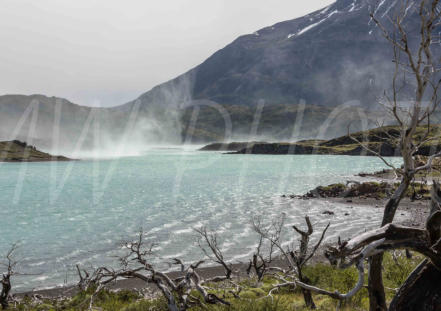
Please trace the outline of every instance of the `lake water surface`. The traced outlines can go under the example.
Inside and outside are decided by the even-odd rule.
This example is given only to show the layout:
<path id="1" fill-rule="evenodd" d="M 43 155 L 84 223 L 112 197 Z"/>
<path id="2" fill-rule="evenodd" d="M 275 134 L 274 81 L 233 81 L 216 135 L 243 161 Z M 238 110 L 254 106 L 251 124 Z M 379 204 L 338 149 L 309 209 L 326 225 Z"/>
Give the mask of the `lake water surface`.
<path id="1" fill-rule="evenodd" d="M 122 241 L 133 239 L 141 228 L 149 232 L 152 240 L 158 242 L 156 261 L 160 266 L 175 256 L 188 261 L 202 258 L 192 228 L 204 225 L 218 232 L 226 255 L 234 261 L 245 260 L 252 252 L 257 240 L 250 223 L 253 218 L 261 216 L 269 220 L 286 214 L 286 225 L 302 224 L 304 215 L 310 215 L 318 231 L 331 221 L 328 239 L 334 241 L 339 234 L 344 237 L 379 224 L 383 212 L 379 209 L 336 204 L 323 201 L 282 198 L 281 194 L 301 194 L 317 186 L 354 179 L 353 175 L 362 171 L 371 172 L 384 168 L 384 164 L 376 157 L 316 156 L 224 155 L 219 153 L 177 149 L 153 149 L 138 157 L 51 163 L 0 163 L 0 253 L 4 254 L 13 242 L 19 241 L 20 247 L 16 257 L 21 260 L 20 272 L 31 274 L 17 277 L 14 284 L 15 291 L 49 287 L 76 282 L 75 264 L 90 267 L 103 264 L 117 266 L 114 256 L 120 252 Z M 286 239 L 293 242 L 297 239 L 287 227 Z M 334 210 L 335 216 L 322 215 L 324 210 Z M 394 159 L 395 163 L 399 165 L 400 159 Z"/>

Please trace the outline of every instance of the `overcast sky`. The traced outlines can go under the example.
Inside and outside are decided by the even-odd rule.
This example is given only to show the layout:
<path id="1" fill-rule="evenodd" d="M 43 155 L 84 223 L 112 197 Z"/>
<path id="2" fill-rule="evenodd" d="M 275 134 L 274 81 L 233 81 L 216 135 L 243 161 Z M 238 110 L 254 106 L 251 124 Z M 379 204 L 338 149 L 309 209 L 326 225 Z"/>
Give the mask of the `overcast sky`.
<path id="1" fill-rule="evenodd" d="M 110 106 L 122 104 L 137 97 L 156 85 L 173 78 L 199 64 L 216 51 L 228 44 L 240 35 L 246 34 L 281 21 L 295 18 L 329 5 L 332 0 L 136 0 L 0 0 L 0 94 L 40 94 L 63 97 L 81 105 Z"/>

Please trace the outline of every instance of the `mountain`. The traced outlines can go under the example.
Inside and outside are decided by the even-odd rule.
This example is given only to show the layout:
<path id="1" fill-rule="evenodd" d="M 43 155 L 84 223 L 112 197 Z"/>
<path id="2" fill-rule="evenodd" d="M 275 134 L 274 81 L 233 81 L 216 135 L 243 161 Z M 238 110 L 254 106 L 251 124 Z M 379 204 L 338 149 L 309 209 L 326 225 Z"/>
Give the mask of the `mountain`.
<path id="1" fill-rule="evenodd" d="M 377 17 L 387 25 L 387 17 L 400 8 L 401 1 L 393 0 L 339 0 L 324 9 L 296 19 L 279 23 L 259 30 L 252 34 L 242 36 L 210 57 L 200 65 L 175 79 L 157 87 L 138 98 L 145 103 L 153 101 L 167 102 L 175 100 L 184 105 L 194 100 L 209 100 L 224 105 L 246 105 L 256 106 L 259 100 L 265 100 L 266 105 L 298 103 L 302 98 L 309 105 L 334 106 L 350 101 L 360 101 L 363 107 L 373 108 L 386 87 L 390 84 L 393 72 L 392 48 L 369 16 L 370 12 L 375 11 Z M 418 25 L 417 5 L 410 0 L 409 17 L 410 30 Z M 411 41 L 417 38 L 418 32 L 411 32 Z"/>
<path id="2" fill-rule="evenodd" d="M 41 102 L 33 138 L 35 144 L 54 145 L 53 138 L 56 115 L 60 116 L 60 141 L 68 147 L 74 146 L 86 127 L 91 113 L 98 120 L 101 143 L 107 142 L 111 149 L 115 140 L 122 140 L 137 144 L 164 142 L 175 143 L 186 141 L 200 142 L 238 139 L 291 140 L 307 138 L 330 138 L 347 134 L 349 124 L 352 131 L 376 127 L 376 120 L 381 119 L 387 124 L 391 121 L 384 117 L 383 108 L 378 106 L 378 98 L 389 88 L 393 72 L 392 47 L 382 36 L 380 31 L 370 19 L 369 13 L 373 11 L 387 25 L 389 16 L 401 8 L 401 0 L 339 0 L 329 6 L 300 18 L 279 23 L 240 37 L 210 57 L 200 65 L 172 80 L 160 85 L 145 93 L 135 100 L 115 108 L 100 109 L 78 106 L 66 100 L 39 95 L 25 96 L 14 95 L 0 96 L 0 139 L 27 137 L 30 122 L 26 121 L 20 130 L 14 132 L 22 116 L 33 100 Z M 419 23 L 416 1 L 409 1 L 407 26 L 410 31 L 409 40 L 415 43 L 419 32 L 415 30 Z M 85 145 L 91 148 L 94 143 L 90 132 L 84 136 Z M 303 120 L 298 128 L 293 127 L 298 120 Z"/>
<path id="3" fill-rule="evenodd" d="M 385 109 L 377 104 L 384 91 L 390 89 L 394 70 L 392 45 L 382 36 L 381 31 L 370 18 L 370 13 L 375 12 L 376 17 L 383 22 L 386 28 L 390 28 L 389 18 L 402 8 L 402 0 L 339 0 L 329 6 L 300 18 L 279 23 L 240 37 L 224 48 L 218 51 L 197 67 L 178 77 L 154 88 L 137 99 L 145 107 L 157 106 L 161 109 L 186 109 L 184 116 L 184 125 L 188 127 L 191 112 L 196 107 L 200 108 L 198 122 L 193 128 L 194 132 L 214 136 L 223 136 L 226 113 L 232 120 L 234 133 L 241 138 L 250 133 L 254 116 L 259 106 L 264 105 L 262 117 L 266 122 L 257 128 L 258 136 L 282 139 L 290 138 L 296 116 L 295 110 L 304 101 L 306 105 L 304 125 L 299 136 L 312 138 L 317 135 L 317 124 L 323 124 L 332 113 L 337 113 L 336 124 L 331 124 L 326 134 L 328 138 L 346 133 L 349 122 L 355 131 L 362 129 L 357 106 L 366 117 L 367 127 L 376 127 L 375 120 Z M 408 16 L 405 25 L 409 33 L 409 40 L 412 46 L 418 41 L 419 18 L 417 1 L 409 1 L 407 11 Z M 130 109 L 134 102 L 129 102 L 122 109 Z"/>
<path id="4" fill-rule="evenodd" d="M 391 52 L 390 46 L 383 38 L 379 37 L 373 23 L 369 23 L 369 6 L 367 1 L 344 1 L 339 1 L 324 9 L 300 18 L 276 24 L 249 35 L 242 36 L 226 47 L 213 55 L 189 74 L 193 82 L 193 99 L 205 98 L 224 104 L 255 105 L 256 101 L 264 99 L 268 105 L 296 103 L 303 98 L 308 104 L 334 106 L 352 100 L 360 100 L 364 106 L 373 105 L 389 79 Z M 379 70 L 380 64 L 383 70 Z"/>

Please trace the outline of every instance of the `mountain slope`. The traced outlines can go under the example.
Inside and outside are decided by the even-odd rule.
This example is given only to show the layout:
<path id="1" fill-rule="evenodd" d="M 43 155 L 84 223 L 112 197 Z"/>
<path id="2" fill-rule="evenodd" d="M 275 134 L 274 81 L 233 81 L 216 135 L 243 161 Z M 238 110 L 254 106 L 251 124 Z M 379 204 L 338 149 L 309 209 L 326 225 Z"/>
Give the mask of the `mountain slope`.
<path id="1" fill-rule="evenodd" d="M 175 79 L 154 88 L 137 99 L 146 110 L 163 109 L 184 109 L 184 128 L 188 128 L 189 116 L 195 107 L 201 108 L 197 125 L 193 126 L 194 132 L 206 138 L 218 140 L 224 130 L 225 113 L 232 119 L 234 136 L 242 138 L 251 132 L 253 118 L 249 118 L 264 106 L 262 116 L 267 122 L 257 128 L 258 136 L 286 139 L 290 138 L 297 115 L 294 111 L 299 104 L 305 101 L 307 109 L 299 138 L 314 138 L 318 134 L 317 125 L 323 124 L 332 114 L 342 110 L 335 118 L 336 122 L 330 126 L 324 137 L 329 138 L 345 134 L 349 123 L 355 131 L 377 126 L 374 121 L 385 110 L 377 104 L 384 91 L 390 89 L 393 73 L 392 48 L 376 25 L 371 20 L 369 14 L 374 11 L 376 15 L 386 26 L 390 25 L 388 18 L 401 9 L 401 0 L 339 0 L 330 6 L 300 18 L 279 23 L 239 38 L 210 57 L 200 65 Z M 406 26 L 409 31 L 409 41 L 413 44 L 418 41 L 418 30 L 419 20 L 416 1 L 409 1 L 408 14 Z M 358 115 L 354 113 L 354 107 L 360 107 L 367 121 L 363 128 Z M 121 109 L 132 108 L 135 101 L 124 105 Z M 280 111 L 286 111 L 285 118 L 280 118 Z M 387 117 L 384 124 L 391 123 Z"/>
<path id="2" fill-rule="evenodd" d="M 297 102 L 303 98 L 307 103 L 332 106 L 350 100 L 362 100 L 364 105 L 372 104 L 378 94 L 378 87 L 383 87 L 382 74 L 376 74 L 376 69 L 370 68 L 372 63 L 378 62 L 385 63 L 390 51 L 388 44 L 371 33 L 367 7 L 363 0 L 362 5 L 353 7 L 354 1 L 339 1 L 329 7 L 301 18 L 281 23 L 262 29 L 251 35 L 241 37 L 228 46 L 211 57 L 196 69 L 193 93 L 195 98 L 207 98 L 221 103 L 250 104 L 259 99 L 265 99 L 269 104 Z M 358 73 L 356 69 L 362 69 Z"/>
<path id="3" fill-rule="evenodd" d="M 375 9 L 377 16 L 387 24 L 387 17 L 400 8 L 400 0 L 340 0 L 326 8 L 297 19 L 283 22 L 261 29 L 253 34 L 242 36 L 210 57 L 200 65 L 185 74 L 142 95 L 139 99 L 146 103 L 154 101 L 164 105 L 175 99 L 179 105 L 187 104 L 192 100 L 209 100 L 228 105 L 245 105 L 256 106 L 258 100 L 265 100 L 267 105 L 298 103 L 302 98 L 309 104 L 331 106 L 339 105 L 352 100 L 360 101 L 364 108 L 373 108 L 384 91 L 390 84 L 392 73 L 392 47 L 381 35 L 380 31 L 370 19 L 369 13 Z M 409 9 L 409 24 L 418 27 L 417 7 L 414 3 Z M 419 33 L 412 32 L 413 37 Z"/>

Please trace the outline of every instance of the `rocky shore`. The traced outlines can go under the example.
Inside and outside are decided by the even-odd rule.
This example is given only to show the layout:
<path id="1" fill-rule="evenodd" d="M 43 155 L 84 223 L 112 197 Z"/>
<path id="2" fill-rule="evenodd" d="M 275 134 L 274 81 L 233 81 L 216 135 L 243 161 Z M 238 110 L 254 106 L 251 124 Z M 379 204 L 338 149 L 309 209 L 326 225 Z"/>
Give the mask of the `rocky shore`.
<path id="1" fill-rule="evenodd" d="M 256 144 L 268 144 L 264 142 L 233 142 L 231 143 L 214 143 L 207 145 L 200 149 L 198 150 L 203 151 L 237 151 L 248 148 L 253 145 Z"/>
<path id="2" fill-rule="evenodd" d="M 294 197 L 303 199 L 318 198 L 361 198 L 384 199 L 390 197 L 399 185 L 398 183 L 383 181 L 378 182 L 374 181 L 361 182 L 355 181 L 349 181 L 345 184 L 340 183 L 338 184 L 333 184 L 326 186 L 320 186 L 310 191 L 304 195 Z M 406 194 L 406 198 L 416 201 L 419 200 L 430 200 L 430 186 L 424 183 L 413 182 Z"/>
<path id="3" fill-rule="evenodd" d="M 372 208 L 378 208 L 381 213 L 384 207 L 393 191 L 398 187 L 398 183 L 386 180 L 360 182 L 356 181 L 349 181 L 345 184 L 340 183 L 317 187 L 303 195 L 281 195 L 288 199 L 297 199 L 308 200 L 310 199 L 321 200 L 354 206 L 360 206 Z M 405 197 L 401 202 L 397 214 L 401 213 L 409 215 L 404 221 L 399 222 L 403 225 L 414 227 L 423 227 L 429 214 L 430 208 L 430 186 L 426 183 L 414 182 L 407 192 Z M 333 211 L 326 211 L 326 213 L 333 213 Z"/>

